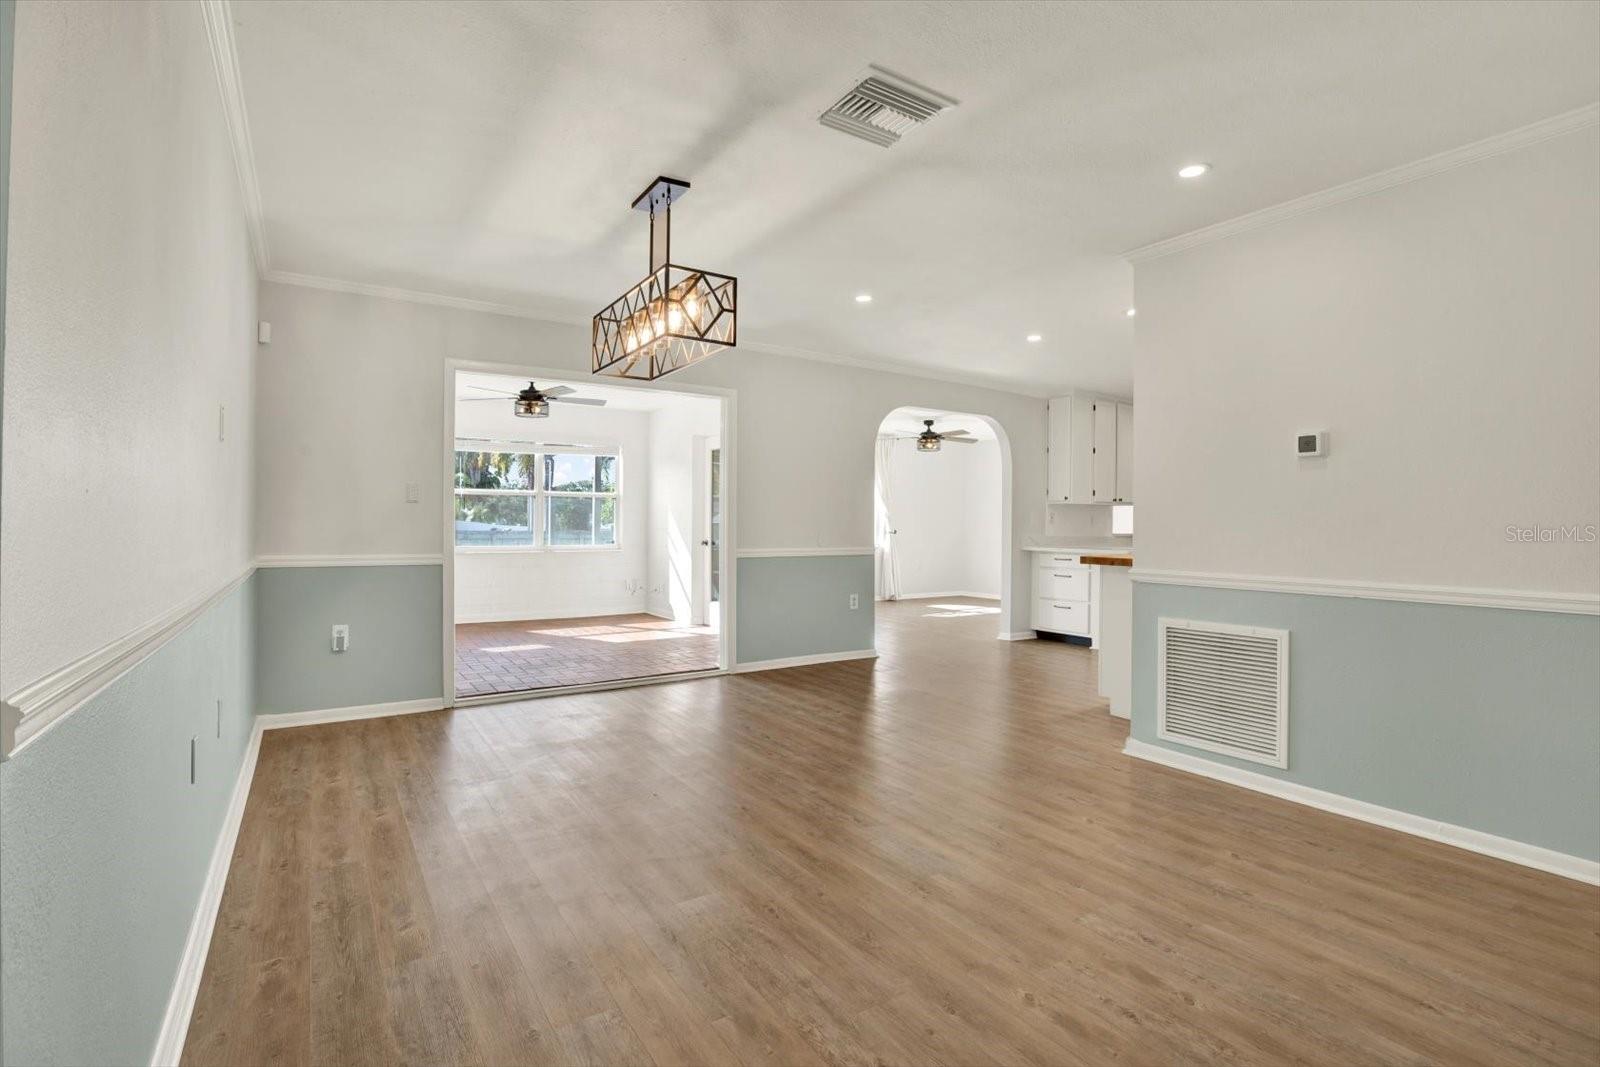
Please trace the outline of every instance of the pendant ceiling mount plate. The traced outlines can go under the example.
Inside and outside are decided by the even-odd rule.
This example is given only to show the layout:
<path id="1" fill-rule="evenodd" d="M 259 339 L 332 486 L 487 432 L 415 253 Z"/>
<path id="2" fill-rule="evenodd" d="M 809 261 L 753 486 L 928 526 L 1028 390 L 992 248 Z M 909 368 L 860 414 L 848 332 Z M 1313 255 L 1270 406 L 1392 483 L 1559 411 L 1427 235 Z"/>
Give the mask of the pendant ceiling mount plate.
<path id="1" fill-rule="evenodd" d="M 632 203 L 632 208 L 650 214 L 650 273 L 592 318 L 592 373 L 651 381 L 737 345 L 737 278 L 671 262 L 671 208 L 691 188 L 686 181 L 663 176 L 655 179 Z"/>

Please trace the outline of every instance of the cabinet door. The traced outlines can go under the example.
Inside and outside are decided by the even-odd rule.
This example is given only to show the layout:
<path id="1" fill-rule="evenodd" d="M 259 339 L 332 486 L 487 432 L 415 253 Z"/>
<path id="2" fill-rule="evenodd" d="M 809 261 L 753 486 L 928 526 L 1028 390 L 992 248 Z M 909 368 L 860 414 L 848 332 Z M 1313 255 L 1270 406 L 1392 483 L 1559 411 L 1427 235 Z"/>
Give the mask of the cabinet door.
<path id="1" fill-rule="evenodd" d="M 1116 408 L 1116 454 L 1115 499 L 1122 503 L 1130 503 L 1133 499 L 1133 463 L 1134 457 L 1133 428 L 1133 404 L 1117 403 Z"/>
<path id="2" fill-rule="evenodd" d="M 1111 503 L 1116 495 L 1117 459 L 1117 403 L 1103 400 L 1092 404 L 1093 433 L 1092 438 L 1092 481 L 1089 503 Z"/>
<path id="3" fill-rule="evenodd" d="M 1071 500 L 1071 397 L 1050 399 L 1048 406 L 1047 500 L 1054 502 L 1067 502 Z"/>
<path id="4" fill-rule="evenodd" d="M 1068 440 L 1070 479 L 1070 494 L 1067 499 L 1069 503 L 1080 504 L 1093 503 L 1093 442 L 1094 432 L 1093 417 L 1094 401 L 1078 394 L 1070 398 L 1070 409 L 1071 415 Z"/>

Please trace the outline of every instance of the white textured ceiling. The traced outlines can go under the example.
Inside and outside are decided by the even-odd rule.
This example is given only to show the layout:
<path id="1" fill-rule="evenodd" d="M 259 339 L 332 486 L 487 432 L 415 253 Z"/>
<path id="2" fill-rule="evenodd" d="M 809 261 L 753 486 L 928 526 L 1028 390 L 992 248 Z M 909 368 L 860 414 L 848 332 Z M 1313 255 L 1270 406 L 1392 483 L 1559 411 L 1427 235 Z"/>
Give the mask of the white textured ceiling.
<path id="1" fill-rule="evenodd" d="M 674 214 L 674 259 L 740 276 L 741 340 L 905 364 L 1041 388 L 1075 385 L 1124 392 L 1131 386 L 1130 268 L 1118 253 L 1586 105 L 1600 97 L 1600 5 L 1592 3 L 826 3 L 502 3 L 234 0 L 235 26 L 273 270 L 511 304 L 581 322 L 644 274 L 647 223 L 627 205 L 657 172 L 688 178 L 694 189 Z M 815 119 L 873 61 L 959 99 L 961 104 L 889 151 L 849 138 Z M 1196 159 L 1216 167 L 1203 181 L 1178 182 L 1174 169 Z"/>

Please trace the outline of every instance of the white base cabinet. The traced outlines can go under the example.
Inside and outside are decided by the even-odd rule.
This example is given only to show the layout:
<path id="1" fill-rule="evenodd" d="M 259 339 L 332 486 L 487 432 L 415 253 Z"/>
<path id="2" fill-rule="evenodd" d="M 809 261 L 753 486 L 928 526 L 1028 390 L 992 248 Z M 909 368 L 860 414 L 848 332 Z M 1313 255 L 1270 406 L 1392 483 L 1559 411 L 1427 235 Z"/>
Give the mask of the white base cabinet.
<path id="1" fill-rule="evenodd" d="M 1033 557 L 1033 587 L 1032 627 L 1037 631 L 1069 636 L 1089 638 L 1092 646 L 1097 645 L 1098 637 L 1097 587 L 1100 580 L 1098 567 L 1083 564 L 1076 553 L 1034 552 Z"/>

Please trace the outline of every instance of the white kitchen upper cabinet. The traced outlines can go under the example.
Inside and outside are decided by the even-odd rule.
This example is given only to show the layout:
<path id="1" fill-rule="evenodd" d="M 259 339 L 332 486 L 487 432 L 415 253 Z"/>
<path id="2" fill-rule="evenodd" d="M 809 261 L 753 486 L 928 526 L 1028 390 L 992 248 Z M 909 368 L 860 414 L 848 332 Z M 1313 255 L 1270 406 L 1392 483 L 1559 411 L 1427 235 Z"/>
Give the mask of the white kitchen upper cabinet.
<path id="1" fill-rule="evenodd" d="M 1118 402 L 1116 406 L 1116 455 L 1115 500 L 1119 503 L 1131 503 L 1133 499 L 1133 460 L 1134 456 L 1133 435 L 1133 404 Z"/>
<path id="2" fill-rule="evenodd" d="M 1071 498 L 1070 439 L 1071 415 L 1071 397 L 1052 398 L 1048 403 L 1048 432 L 1047 499 L 1052 502 L 1069 502 Z"/>
<path id="3" fill-rule="evenodd" d="M 1052 503 L 1085 504 L 1132 501 L 1132 404 L 1086 394 L 1071 394 L 1048 401 L 1048 425 L 1047 500 Z"/>
<path id="4" fill-rule="evenodd" d="M 1093 432 L 1092 439 L 1092 470 L 1091 503 L 1110 503 L 1116 498 L 1117 466 L 1117 410 L 1119 405 L 1113 401 L 1099 400 L 1092 405 Z"/>

